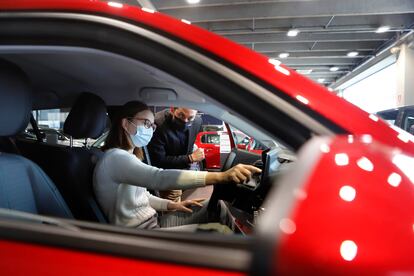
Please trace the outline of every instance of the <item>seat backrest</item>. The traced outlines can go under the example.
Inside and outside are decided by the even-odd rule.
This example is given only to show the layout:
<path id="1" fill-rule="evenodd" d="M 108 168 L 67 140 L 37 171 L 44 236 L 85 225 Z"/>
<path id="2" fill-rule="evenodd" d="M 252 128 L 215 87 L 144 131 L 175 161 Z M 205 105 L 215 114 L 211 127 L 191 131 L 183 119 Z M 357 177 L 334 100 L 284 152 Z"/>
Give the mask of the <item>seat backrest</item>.
<path id="1" fill-rule="evenodd" d="M 0 152 L 0 208 L 10 209 L 38 214 L 48 215 L 68 218 L 72 218 L 71 212 L 53 183 L 49 178 L 37 165 L 23 157 L 15 154 Z M 4 138 L 16 135 L 26 127 L 28 123 L 32 106 L 32 102 L 31 91 L 28 80 L 23 71 L 14 64 L 4 60 L 0 60 L 0 136 Z"/>
<path id="2" fill-rule="evenodd" d="M 24 155 L 39 164 L 54 181 L 77 219 L 98 222 L 107 222 L 95 198 L 92 185 L 93 181 L 93 173 L 96 162 L 103 154 L 100 150 L 94 149 L 63 146 L 64 145 L 53 145 L 20 139 L 16 142 L 18 147 Z M 64 132 L 72 137 L 77 139 L 92 138 L 98 138 L 105 130 L 107 117 L 106 106 L 103 100 L 99 97 L 90 93 L 82 93 L 78 98 L 72 108 L 64 124 Z"/>

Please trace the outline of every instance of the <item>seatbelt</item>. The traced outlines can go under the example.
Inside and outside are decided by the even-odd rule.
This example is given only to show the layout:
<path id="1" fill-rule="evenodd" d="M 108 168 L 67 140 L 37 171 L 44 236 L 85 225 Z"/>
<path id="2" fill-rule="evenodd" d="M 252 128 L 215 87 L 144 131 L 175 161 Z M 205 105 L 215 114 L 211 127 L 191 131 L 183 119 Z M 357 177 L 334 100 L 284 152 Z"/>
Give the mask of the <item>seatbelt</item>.
<path id="1" fill-rule="evenodd" d="M 14 150 L 14 153 L 18 155 L 21 155 L 22 156 L 21 152 L 17 146 L 15 142 L 14 138 L 10 137 L 8 137 L 8 139 Z"/>
<path id="2" fill-rule="evenodd" d="M 142 149 L 144 153 L 145 160 L 144 160 L 147 165 L 151 165 L 151 162 L 149 154 L 147 147 L 142 147 Z M 152 194 L 158 197 L 160 197 L 160 192 L 157 190 L 149 190 Z"/>
<path id="3" fill-rule="evenodd" d="M 38 142 L 42 142 L 42 139 L 40 131 L 38 127 L 37 122 L 34 117 L 32 112 L 30 115 L 30 123 L 32 126 L 34 132 L 36 136 Z"/>
<path id="4" fill-rule="evenodd" d="M 146 160 L 144 160 L 146 164 L 151 165 L 152 165 L 151 162 L 149 155 L 149 153 L 147 147 L 145 146 L 146 147 L 142 147 L 144 153 L 145 159 Z"/>

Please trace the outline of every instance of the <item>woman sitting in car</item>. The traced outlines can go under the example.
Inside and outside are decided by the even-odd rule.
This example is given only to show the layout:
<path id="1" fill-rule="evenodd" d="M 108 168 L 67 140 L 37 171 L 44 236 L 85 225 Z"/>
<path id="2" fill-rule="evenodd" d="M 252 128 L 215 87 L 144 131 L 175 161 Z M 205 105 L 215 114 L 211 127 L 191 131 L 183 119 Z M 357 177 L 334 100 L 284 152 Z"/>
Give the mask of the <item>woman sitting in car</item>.
<path id="1" fill-rule="evenodd" d="M 137 101 L 133 101 L 125 104 L 121 109 L 110 130 L 103 149 L 105 153 L 96 166 L 94 174 L 94 190 L 98 201 L 109 220 L 113 224 L 130 227 L 150 229 L 211 222 L 219 222 L 220 214 L 213 216 L 207 213 L 207 204 L 201 204 L 201 200 L 188 200 L 180 202 L 175 202 L 157 197 L 149 193 L 146 189 L 155 190 L 186 189 L 222 183 L 241 183 L 248 180 L 253 173 L 257 173 L 261 170 L 253 166 L 240 164 L 224 172 L 208 172 L 181 170 L 164 170 L 142 163 L 143 155 L 141 148 L 147 145 L 151 139 L 156 126 L 154 122 L 154 116 L 146 104 Z M 167 213 L 158 218 L 157 211 L 180 211 Z"/>

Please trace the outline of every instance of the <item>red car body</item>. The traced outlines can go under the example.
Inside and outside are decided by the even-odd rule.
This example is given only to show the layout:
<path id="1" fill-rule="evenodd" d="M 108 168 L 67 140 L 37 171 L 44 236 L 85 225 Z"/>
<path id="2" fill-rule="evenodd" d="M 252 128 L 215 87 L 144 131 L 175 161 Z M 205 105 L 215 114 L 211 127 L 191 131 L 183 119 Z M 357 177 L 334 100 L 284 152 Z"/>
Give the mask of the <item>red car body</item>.
<path id="1" fill-rule="evenodd" d="M 302 161 L 297 172 L 284 180 L 290 184 L 283 186 L 284 191 L 268 195 L 269 207 L 263 218 L 264 222 L 259 232 L 274 241 L 261 246 L 270 247 L 267 257 L 272 265 L 269 274 L 293 275 L 297 274 L 318 275 L 414 275 L 414 143 L 412 137 L 393 128 L 375 116 L 370 116 L 358 108 L 332 94 L 328 90 L 282 65 L 269 63 L 268 58 L 196 26 L 189 25 L 157 12 L 150 13 L 134 7 L 115 8 L 104 2 L 92 1 L 10 1 L 0 1 L 1 13 L 16 11 L 28 12 L 39 11 L 68 12 L 98 15 L 136 23 L 157 30 L 194 46 L 249 74 L 267 85 L 282 91 L 286 97 L 294 99 L 345 130 L 352 135 L 318 138 L 304 146 L 297 159 Z M 71 275 L 75 273 L 88 274 L 137 274 L 154 273 L 154 269 L 172 274 L 193 275 L 241 275 L 238 271 L 212 270 L 202 267 L 190 267 L 154 261 L 137 260 L 100 254 L 12 241 L 1 241 L 0 246 L 0 271 L 5 274 L 52 274 Z"/>

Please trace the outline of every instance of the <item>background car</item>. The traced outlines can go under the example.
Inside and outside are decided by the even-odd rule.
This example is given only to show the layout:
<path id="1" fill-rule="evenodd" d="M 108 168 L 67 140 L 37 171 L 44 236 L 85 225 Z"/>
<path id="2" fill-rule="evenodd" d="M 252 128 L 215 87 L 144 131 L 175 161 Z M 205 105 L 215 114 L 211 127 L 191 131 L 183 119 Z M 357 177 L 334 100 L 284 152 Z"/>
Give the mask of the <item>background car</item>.
<path id="1" fill-rule="evenodd" d="M 382 118 L 390 123 L 395 125 L 408 132 L 412 134 L 414 134 L 414 106 L 403 106 L 405 107 L 401 107 L 393 109 L 377 112 L 377 116 L 378 115 Z"/>
<path id="2" fill-rule="evenodd" d="M 227 155 L 230 150 L 230 144 L 227 144 L 222 150 L 221 139 L 225 138 L 224 139 L 229 142 L 229 137 L 228 132 L 224 131 L 203 131 L 198 134 L 195 141 L 195 145 L 199 148 L 204 149 L 205 156 L 205 160 L 203 160 L 203 165 L 204 169 L 211 170 L 220 170 L 225 159 L 226 159 Z M 253 138 L 248 136 L 240 131 L 234 131 L 233 133 L 234 141 L 238 149 L 244 150 L 255 153 L 261 155 L 262 151 L 266 149 L 266 148 Z"/>

